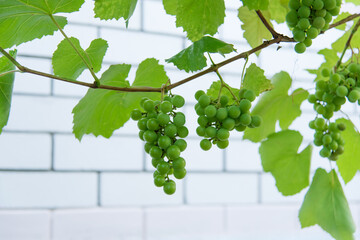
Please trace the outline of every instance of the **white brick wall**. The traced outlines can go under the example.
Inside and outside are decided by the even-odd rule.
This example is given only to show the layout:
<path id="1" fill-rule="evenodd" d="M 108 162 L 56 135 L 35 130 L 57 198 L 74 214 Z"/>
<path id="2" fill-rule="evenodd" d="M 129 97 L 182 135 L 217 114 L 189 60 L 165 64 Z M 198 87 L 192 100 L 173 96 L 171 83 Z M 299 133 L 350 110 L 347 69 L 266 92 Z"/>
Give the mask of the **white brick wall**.
<path id="1" fill-rule="evenodd" d="M 195 103 L 194 94 L 198 89 L 207 89 L 213 81 L 219 80 L 215 74 L 209 74 L 171 91 L 185 97 L 187 104 L 182 110 L 186 114 L 188 127 L 190 131 L 187 150 L 182 154 L 187 161 L 188 176 L 177 183 L 177 192 L 172 196 L 165 195 L 162 189 L 154 186 L 150 158 L 144 153 L 143 144 L 138 138 L 138 130 L 135 122 L 130 121 L 109 140 L 99 137 L 85 136 L 81 143 L 72 136 L 72 109 L 86 92 L 86 88 L 17 72 L 12 107 L 9 123 L 0 138 L 0 239 L 9 240 L 171 240 L 227 240 L 292 239 L 327 240 L 331 237 L 318 227 L 300 230 L 297 214 L 306 190 L 295 196 L 283 197 L 275 187 L 275 182 L 270 173 L 263 173 L 257 144 L 241 140 L 242 134 L 232 133 L 230 145 L 225 151 L 214 148 L 205 153 L 198 148 L 200 140 L 195 133 L 197 117 L 193 109 Z M 99 77 L 111 64 L 124 63 L 133 64 L 128 80 L 133 81 L 138 63 L 148 57 L 156 57 L 161 63 L 190 44 L 181 28 L 175 29 L 174 17 L 166 15 L 159 0 L 140 0 L 126 31 L 124 21 L 101 21 L 92 17 L 93 1 L 86 1 L 80 12 L 67 14 L 69 22 L 65 29 L 68 35 L 80 38 L 82 48 L 87 48 L 93 39 L 101 37 L 108 41 L 109 47 Z M 261 52 L 259 59 L 251 55 L 249 61 L 254 62 L 263 68 L 268 77 L 282 70 L 288 71 L 295 83 L 290 91 L 300 87 L 311 90 L 313 77 L 304 70 L 319 65 L 323 58 L 315 54 L 318 48 L 330 45 L 327 39 L 340 33 L 333 29 L 329 35 L 318 37 L 308 55 L 294 55 L 291 44 L 281 44 L 282 48 L 277 51 L 275 45 Z M 61 33 L 21 45 L 18 49 L 18 61 L 28 67 L 51 73 L 51 53 L 62 39 Z M 227 8 L 225 23 L 220 27 L 217 36 L 235 45 L 239 53 L 250 48 L 242 38 L 242 32 L 236 10 L 240 4 L 240 0 L 225 0 Z M 313 133 L 307 126 L 308 121 L 314 118 L 311 105 L 304 103 L 303 108 L 304 116 L 294 122 L 291 128 L 301 130 L 304 136 L 300 151 L 311 141 Z M 360 217 L 359 173 L 354 180 L 346 186 L 345 192 L 350 202 L 355 222 L 359 227 Z M 244 61 L 240 60 L 221 68 L 220 72 L 228 83 L 234 87 L 238 87 Z M 173 64 L 164 66 L 172 83 L 191 75 L 177 70 Z M 319 148 L 313 148 L 312 174 L 319 165 L 328 169 L 328 162 L 317 155 Z M 345 109 L 359 125 L 358 109 L 346 104 Z M 93 82 L 90 73 L 86 71 L 80 76 L 80 81 Z M 221 55 L 212 55 L 216 63 L 225 60 Z M 284 26 L 275 26 L 283 33 L 290 33 Z M 355 236 L 360 240 L 360 231 Z"/>

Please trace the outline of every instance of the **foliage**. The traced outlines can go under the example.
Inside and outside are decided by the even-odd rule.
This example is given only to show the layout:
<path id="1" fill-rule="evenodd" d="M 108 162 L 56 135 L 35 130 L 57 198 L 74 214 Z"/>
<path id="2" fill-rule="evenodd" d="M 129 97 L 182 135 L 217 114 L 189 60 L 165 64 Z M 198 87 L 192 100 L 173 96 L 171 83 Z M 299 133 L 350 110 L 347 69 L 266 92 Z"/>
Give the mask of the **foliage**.
<path id="1" fill-rule="evenodd" d="M 212 144 L 217 144 L 219 148 L 226 148 L 229 143 L 228 139 L 230 130 L 245 131 L 242 138 L 261 143 L 259 150 L 264 171 L 274 176 L 278 190 L 284 195 L 294 195 L 310 185 L 299 213 L 299 218 L 302 228 L 317 224 L 337 240 L 353 239 L 355 228 L 349 207 L 335 169 L 328 171 L 318 168 L 310 184 L 310 171 L 312 144 L 300 151 L 300 146 L 305 143 L 300 132 L 288 129 L 294 120 L 302 115 L 300 107 L 305 99 L 314 104 L 314 108 L 319 115 L 324 106 L 335 112 L 334 98 L 339 102 L 339 112 L 345 98 L 360 105 L 360 84 L 359 51 L 360 47 L 359 14 L 339 13 L 340 0 L 243 0 L 238 10 L 239 31 L 243 30 L 243 38 L 253 48 L 238 54 L 233 44 L 225 42 L 214 37 L 226 18 L 224 0 L 162 0 L 166 13 L 173 16 L 177 27 L 182 27 L 191 45 L 165 61 L 186 72 L 197 72 L 185 79 L 175 82 L 170 80 L 159 60 L 150 57 L 139 64 L 134 81 L 129 80 L 130 65 L 123 63 L 112 65 L 98 78 L 96 74 L 101 70 L 103 59 L 108 47 L 107 40 L 94 39 L 86 50 L 78 39 L 67 36 L 64 30 L 68 20 L 59 13 L 71 13 L 79 10 L 85 0 L 50 0 L 44 1 L 0 0 L 0 52 L 4 55 L 0 59 L 0 134 L 6 125 L 9 117 L 15 71 L 54 79 L 88 87 L 88 92 L 73 109 L 73 133 L 80 141 L 85 134 L 109 138 L 131 118 L 139 120 L 141 127 L 139 137 L 145 141 L 145 149 L 152 157 L 157 156 L 152 163 L 159 173 L 155 176 L 155 186 L 164 186 L 165 193 L 171 194 L 175 192 L 175 184 L 168 176 L 173 174 L 178 180 L 186 176 L 185 161 L 177 159 L 179 151 L 186 148 L 184 140 L 178 141 L 175 136 L 186 137 L 188 130 L 179 131 L 186 117 L 175 109 L 183 105 L 182 98 L 171 94 L 172 89 L 211 72 L 215 72 L 220 79 L 209 86 L 206 93 L 201 90 L 196 93 L 198 121 L 200 128 L 198 135 L 204 137 L 200 146 L 205 150 L 209 150 Z M 327 34 L 328 30 L 336 27 L 343 34 L 337 39 L 332 39 L 331 49 L 322 49 L 317 53 L 325 58 L 321 66 L 307 71 L 314 74 L 315 91 L 299 88 L 292 91 L 292 79 L 288 73 L 283 71 L 276 74 L 269 80 L 264 70 L 252 63 L 246 68 L 250 54 L 260 55 L 262 49 L 272 45 L 299 42 L 295 48 L 296 52 L 304 52 L 318 34 Z M 323 115 L 326 119 L 310 122 L 310 127 L 328 135 L 314 136 L 316 146 L 330 146 L 332 137 L 339 142 L 331 144 L 334 149 L 320 152 L 321 156 L 334 154 L 335 149 L 344 153 L 329 160 L 335 160 L 342 179 L 348 184 L 360 169 L 360 134 L 349 118 L 332 119 L 332 114 Z M 51 57 L 54 74 L 45 73 L 22 66 L 16 59 L 16 52 L 12 48 L 26 42 L 53 34 L 59 30 L 64 37 Z M 102 20 L 124 18 L 126 27 L 137 6 L 137 0 L 95 0 L 94 16 Z M 231 87 L 221 75 L 220 68 L 239 59 L 246 59 L 242 76 L 237 87 Z M 273 26 L 275 22 L 280 24 L 286 22 L 293 32 L 294 37 L 278 32 Z M 94 78 L 92 83 L 79 81 L 78 76 L 88 70 Z M 211 58 L 210 53 L 218 53 L 227 58 L 216 64 Z M 159 143 L 156 138 L 170 136 L 172 149 L 167 151 L 167 141 Z M 143 129 L 155 129 L 145 139 Z M 159 115 L 168 122 L 159 128 Z M 154 108 L 146 107 L 141 99 L 146 99 Z M 360 0 L 345 0 L 352 4 L 360 5 Z M 161 104 L 170 101 L 171 111 Z M 329 129 L 335 126 L 336 130 L 331 137 Z M 169 121 L 174 122 L 170 130 L 166 130 Z M 169 159 L 159 167 L 159 159 Z M 335 22 L 339 24 L 329 25 L 335 15 Z M 310 24 L 323 31 L 311 29 Z M 251 102 L 256 103 L 251 110 Z M 353 91 L 348 93 L 344 87 Z M 145 111 L 136 110 L 142 107 Z M 155 149 L 150 151 L 149 145 Z"/>

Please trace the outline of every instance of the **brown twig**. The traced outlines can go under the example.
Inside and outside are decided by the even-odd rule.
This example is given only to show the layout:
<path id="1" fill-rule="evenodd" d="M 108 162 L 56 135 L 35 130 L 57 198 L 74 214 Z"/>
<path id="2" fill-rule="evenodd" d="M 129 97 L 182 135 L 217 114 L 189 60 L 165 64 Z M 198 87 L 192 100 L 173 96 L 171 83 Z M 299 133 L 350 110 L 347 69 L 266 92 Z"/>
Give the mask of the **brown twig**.
<path id="1" fill-rule="evenodd" d="M 328 29 L 330 29 L 336 27 L 345 23 L 354 19 L 358 17 L 360 17 L 360 14 L 355 14 L 348 16 L 348 17 L 341 20 L 337 22 L 330 25 Z"/>
<path id="2" fill-rule="evenodd" d="M 256 12 L 260 19 L 264 25 L 269 31 L 272 35 L 274 39 L 278 38 L 280 34 L 275 31 L 273 27 L 272 27 L 263 15 L 261 11 L 260 10 L 256 10 Z"/>

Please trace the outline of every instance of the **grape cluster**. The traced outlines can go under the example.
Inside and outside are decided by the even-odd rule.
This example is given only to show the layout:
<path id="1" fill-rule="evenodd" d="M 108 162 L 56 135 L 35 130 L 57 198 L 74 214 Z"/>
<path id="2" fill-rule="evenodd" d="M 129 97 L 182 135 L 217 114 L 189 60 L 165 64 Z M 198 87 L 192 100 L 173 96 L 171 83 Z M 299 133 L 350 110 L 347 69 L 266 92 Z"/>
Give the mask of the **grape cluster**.
<path id="1" fill-rule="evenodd" d="M 197 121 L 199 125 L 196 130 L 197 135 L 205 138 L 200 141 L 200 148 L 206 151 L 212 147 L 212 144 L 216 144 L 218 148 L 225 149 L 229 144 L 228 139 L 230 135 L 230 131 L 234 129 L 240 132 L 245 130 L 247 126 L 252 128 L 259 127 L 262 121 L 261 117 L 256 115 L 252 116 L 249 111 L 251 107 L 251 102 L 255 100 L 256 96 L 252 90 L 241 89 L 239 96 L 239 101 L 235 101 L 233 104 L 229 104 L 229 97 L 222 95 L 219 99 L 213 100 L 204 91 L 200 90 L 195 93 L 195 98 L 198 102 L 195 106 L 195 110 L 198 116 Z"/>
<path id="2" fill-rule="evenodd" d="M 293 38 L 298 42 L 295 46 L 295 50 L 297 53 L 301 53 L 305 52 L 306 48 L 312 45 L 312 39 L 316 38 L 320 32 L 326 30 L 328 28 L 333 16 L 339 15 L 342 0 L 289 0 L 289 8 L 291 9 L 286 16 L 286 21 L 289 27 L 293 29 Z"/>
<path id="3" fill-rule="evenodd" d="M 176 191 L 176 183 L 168 177 L 172 175 L 177 179 L 182 179 L 186 176 L 185 161 L 179 154 L 187 148 L 187 142 L 183 138 L 187 137 L 188 133 L 188 129 L 184 125 L 186 120 L 184 113 L 174 111 L 183 106 L 185 102 L 184 98 L 178 95 L 173 95 L 171 96 L 165 96 L 163 101 L 154 101 L 147 98 L 143 98 L 140 104 L 144 111 L 137 109 L 133 110 L 131 114 L 131 118 L 136 121 L 139 129 L 139 138 L 146 142 L 144 147 L 146 152 L 152 157 L 152 164 L 156 169 L 153 175 L 155 187 L 163 187 L 164 193 L 171 195 Z"/>
<path id="4" fill-rule="evenodd" d="M 345 125 L 341 124 L 337 124 L 328 120 L 333 116 L 333 114 L 341 109 L 341 106 L 346 103 L 347 100 L 353 103 L 357 102 L 360 106 L 360 64 L 352 63 L 346 67 L 340 68 L 333 74 L 328 68 L 324 68 L 321 73 L 324 79 L 316 81 L 316 89 L 314 94 L 309 94 L 308 101 L 313 104 L 314 110 L 323 117 L 318 117 L 309 123 L 310 128 L 316 130 L 314 137 L 314 144 L 317 146 L 323 146 L 323 148 L 320 152 L 321 157 L 327 157 L 331 160 L 337 160 L 337 156 L 343 152 L 344 141 L 341 137 L 340 131 L 345 130 Z"/>

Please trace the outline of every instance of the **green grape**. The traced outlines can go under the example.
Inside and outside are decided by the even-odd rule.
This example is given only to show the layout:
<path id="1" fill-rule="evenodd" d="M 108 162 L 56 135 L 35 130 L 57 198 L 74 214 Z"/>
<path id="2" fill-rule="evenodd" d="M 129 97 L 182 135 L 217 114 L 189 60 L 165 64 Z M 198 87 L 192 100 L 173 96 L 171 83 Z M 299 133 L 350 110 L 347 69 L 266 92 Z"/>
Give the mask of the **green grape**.
<path id="1" fill-rule="evenodd" d="M 313 9 L 315 10 L 319 10 L 323 9 L 324 5 L 324 4 L 323 0 L 314 0 L 314 2 L 312 4 Z"/>
<path id="2" fill-rule="evenodd" d="M 203 127 L 205 127 L 208 123 L 208 118 L 205 116 L 199 116 L 197 120 L 198 124 Z"/>
<path id="3" fill-rule="evenodd" d="M 333 100 L 335 96 L 334 95 L 327 92 L 325 92 L 322 97 L 322 100 L 327 103 L 329 104 L 332 103 Z"/>
<path id="4" fill-rule="evenodd" d="M 344 147 L 341 145 L 339 145 L 337 151 L 336 149 L 336 153 L 341 154 L 344 152 Z"/>
<path id="5" fill-rule="evenodd" d="M 309 103 L 310 103 L 314 104 L 317 100 L 316 96 L 314 94 L 310 94 L 308 97 L 308 99 Z"/>
<path id="6" fill-rule="evenodd" d="M 199 98 L 203 95 L 205 95 L 205 92 L 202 90 L 198 90 L 195 94 L 195 99 L 198 100 L 199 100 Z"/>
<path id="7" fill-rule="evenodd" d="M 157 112 L 155 111 L 151 111 L 153 112 L 148 112 L 147 115 L 147 119 L 153 118 L 157 118 Z"/>
<path id="8" fill-rule="evenodd" d="M 306 45 L 302 42 L 300 42 L 296 44 L 295 47 L 295 52 L 299 53 L 300 54 L 305 52 L 306 50 Z"/>
<path id="9" fill-rule="evenodd" d="M 151 112 L 155 110 L 155 106 L 154 101 L 153 101 L 149 99 L 150 100 L 146 100 L 143 105 L 144 106 L 144 110 L 147 112 Z"/>
<path id="10" fill-rule="evenodd" d="M 335 123 L 333 122 L 329 124 L 329 129 L 331 132 L 338 131 L 338 125 Z"/>
<path id="11" fill-rule="evenodd" d="M 262 122 L 262 118 L 260 116 L 256 115 L 252 116 L 251 117 L 251 125 L 255 127 L 259 127 L 260 126 Z"/>
<path id="12" fill-rule="evenodd" d="M 215 106 L 214 105 L 210 105 L 206 107 L 205 110 L 205 115 L 209 118 L 215 117 L 217 112 L 217 110 Z"/>
<path id="13" fill-rule="evenodd" d="M 219 108 L 216 113 L 216 118 L 220 121 L 221 121 L 227 118 L 228 114 L 228 110 L 225 108 Z"/>
<path id="14" fill-rule="evenodd" d="M 187 147 L 187 142 L 183 139 L 179 139 L 175 141 L 174 145 L 178 146 L 181 152 L 183 152 Z"/>
<path id="15" fill-rule="evenodd" d="M 325 112 L 322 114 L 324 118 L 329 119 L 333 116 L 333 111 L 330 111 L 325 108 Z"/>
<path id="16" fill-rule="evenodd" d="M 175 193 L 176 189 L 176 184 L 173 180 L 169 180 L 165 182 L 163 188 L 164 192 L 169 195 L 173 195 L 171 194 Z"/>
<path id="17" fill-rule="evenodd" d="M 205 111 L 204 108 L 202 108 L 199 104 L 198 102 L 195 106 L 195 110 L 197 115 L 202 116 L 200 115 L 205 115 Z"/>
<path id="18" fill-rule="evenodd" d="M 293 36 L 293 38 L 296 40 L 294 41 L 300 42 L 304 41 L 306 37 L 305 32 L 303 30 L 296 28 L 294 28 L 293 32 L 292 30 Z"/>
<path id="19" fill-rule="evenodd" d="M 150 152 L 149 153 L 152 158 L 161 158 L 162 156 L 163 151 L 158 147 L 157 146 L 153 146 L 150 150 Z"/>
<path id="20" fill-rule="evenodd" d="M 244 88 L 241 88 L 239 92 L 239 98 L 242 99 L 244 98 L 244 93 L 248 90 Z"/>
<path id="21" fill-rule="evenodd" d="M 170 167 L 169 163 L 165 161 L 161 161 L 157 166 L 157 170 L 161 175 L 165 175 L 166 174 L 170 171 Z"/>
<path id="22" fill-rule="evenodd" d="M 336 150 L 338 149 L 338 143 L 336 141 L 332 141 L 329 146 L 330 149 L 335 151 Z"/>
<path id="23" fill-rule="evenodd" d="M 217 141 L 216 144 L 218 147 L 218 148 L 223 149 L 227 148 L 229 144 L 229 141 L 228 140 L 225 140 L 221 141 Z"/>
<path id="24" fill-rule="evenodd" d="M 171 124 L 170 124 L 166 126 L 164 130 L 165 135 L 171 138 L 175 137 L 177 133 L 177 129 L 175 125 Z"/>
<path id="25" fill-rule="evenodd" d="M 183 168 L 183 169 L 174 170 L 174 177 L 177 179 L 183 179 L 186 175 L 187 171 L 186 173 L 186 169 Z"/>
<path id="26" fill-rule="evenodd" d="M 184 98 L 182 96 L 178 95 L 174 95 L 172 99 L 172 104 L 177 108 L 182 108 L 180 107 L 184 106 L 185 102 Z"/>
<path id="27" fill-rule="evenodd" d="M 332 17 L 331 13 L 327 12 L 324 18 L 323 18 L 325 22 L 326 23 L 330 23 L 332 19 Z M 324 25 L 325 27 L 325 24 Z"/>
<path id="28" fill-rule="evenodd" d="M 199 126 L 196 128 L 196 132 L 198 136 L 205 136 L 205 128 L 201 126 Z"/>
<path id="29" fill-rule="evenodd" d="M 228 110 L 228 113 L 229 117 L 233 118 L 234 119 L 238 118 L 240 116 L 241 112 L 238 106 L 232 105 L 234 106 L 230 106 Z"/>
<path id="30" fill-rule="evenodd" d="M 222 141 L 227 140 L 229 138 L 230 134 L 228 130 L 224 128 L 220 128 L 217 132 L 217 138 Z"/>
<path id="31" fill-rule="evenodd" d="M 360 92 L 357 90 L 352 90 L 349 94 L 348 96 L 348 100 L 353 103 L 360 99 Z"/>
<path id="32" fill-rule="evenodd" d="M 312 26 L 318 29 L 322 29 L 325 25 L 325 19 L 321 17 L 315 17 L 313 21 Z"/>
<path id="33" fill-rule="evenodd" d="M 324 145 L 330 144 L 332 141 L 332 139 L 330 135 L 329 134 L 325 134 L 322 138 L 322 141 Z"/>
<path id="34" fill-rule="evenodd" d="M 290 0 L 289 3 L 289 5 L 288 5 L 290 9 L 292 9 L 297 10 L 300 6 L 301 5 L 299 0 Z"/>
<path id="35" fill-rule="evenodd" d="M 331 136 L 334 140 L 339 140 L 341 138 L 341 134 L 338 132 L 333 132 L 332 131 Z"/>
<path id="36" fill-rule="evenodd" d="M 315 111 L 319 114 L 324 114 L 325 112 L 325 107 L 321 105 L 318 105 L 315 110 L 317 110 Z"/>
<path id="37" fill-rule="evenodd" d="M 244 94 L 244 98 L 250 101 L 251 102 L 255 100 L 256 96 L 254 92 L 255 91 L 250 90 L 246 90 Z"/>
<path id="38" fill-rule="evenodd" d="M 240 122 L 241 124 L 246 126 L 250 124 L 251 122 L 251 115 L 247 113 L 243 114 L 241 114 L 240 118 Z"/>
<path id="39" fill-rule="evenodd" d="M 220 98 L 220 102 L 221 106 L 226 106 L 228 104 L 229 100 L 229 99 L 226 95 L 222 95 Z"/>
<path id="40" fill-rule="evenodd" d="M 318 80 L 316 83 L 316 89 L 319 90 L 324 90 L 322 91 L 326 90 L 327 86 L 327 82 L 324 80 Z"/>
<path id="41" fill-rule="evenodd" d="M 320 156 L 325 157 L 323 158 L 327 158 L 330 157 L 331 153 L 332 152 L 328 149 L 329 148 L 323 147 L 320 152 Z"/>
<path id="42" fill-rule="evenodd" d="M 301 18 L 306 19 L 310 16 L 310 12 L 311 12 L 310 8 L 306 6 L 301 6 L 297 11 L 298 16 Z"/>
<path id="43" fill-rule="evenodd" d="M 246 126 L 244 125 L 239 125 L 235 127 L 235 131 L 236 130 L 239 132 L 241 132 L 245 130 L 246 128 Z"/>
<path id="44" fill-rule="evenodd" d="M 207 139 L 203 139 L 200 141 L 200 145 L 201 149 L 202 149 L 205 151 L 211 150 L 210 149 L 212 145 L 211 142 Z"/>
<path id="45" fill-rule="evenodd" d="M 157 135 L 154 131 L 148 130 L 147 129 L 144 133 L 143 138 L 144 136 L 145 141 L 146 141 L 150 143 L 154 143 L 152 142 L 156 141 L 158 136 Z"/>
<path id="46" fill-rule="evenodd" d="M 316 129 L 315 125 L 315 121 L 313 120 L 309 122 L 309 128 L 310 128 L 315 130 Z"/>
<path id="47" fill-rule="evenodd" d="M 145 141 L 144 137 L 143 136 L 145 131 L 144 130 L 140 130 L 138 135 L 141 140 Z"/>
<path id="48" fill-rule="evenodd" d="M 170 121 L 170 116 L 164 113 L 159 113 L 157 116 L 157 120 L 160 126 L 162 126 L 162 127 L 167 125 Z"/>
<path id="49" fill-rule="evenodd" d="M 357 64 L 355 63 L 350 63 L 347 68 L 349 72 L 353 73 L 357 73 L 358 69 Z"/>
<path id="50" fill-rule="evenodd" d="M 286 21 L 289 26 L 290 27 L 294 27 L 296 26 L 298 22 L 298 18 L 297 13 L 295 10 L 290 10 L 286 16 Z"/>
<path id="51" fill-rule="evenodd" d="M 310 38 L 306 38 L 303 42 L 304 43 L 306 47 L 310 47 L 312 44 L 312 40 Z"/>
<path id="52" fill-rule="evenodd" d="M 340 131 L 344 131 L 346 129 L 346 125 L 343 123 L 339 123 L 337 126 Z"/>
<path id="53" fill-rule="evenodd" d="M 173 107 L 172 103 L 168 101 L 164 101 L 160 104 L 160 108 L 161 112 L 166 113 L 167 113 L 171 111 L 172 111 L 172 107 Z"/>
<path id="54" fill-rule="evenodd" d="M 298 29 L 304 30 L 308 29 L 310 25 L 310 21 L 306 18 L 301 18 L 298 23 L 297 26 L 300 28 Z"/>
<path id="55" fill-rule="evenodd" d="M 334 152 L 333 154 L 332 152 L 329 158 L 329 160 L 336 161 L 338 158 L 338 154 L 337 154 Z"/>
<path id="56" fill-rule="evenodd" d="M 164 161 L 164 159 L 160 158 L 152 158 L 152 165 L 155 169 L 156 168 L 158 164 L 162 161 Z"/>
<path id="57" fill-rule="evenodd" d="M 214 138 L 216 135 L 217 131 L 215 127 L 209 126 L 211 127 L 207 127 L 205 130 L 206 136 L 210 138 Z"/>
<path id="58" fill-rule="evenodd" d="M 135 109 L 131 112 L 131 116 L 130 117 L 134 120 L 136 121 L 141 119 L 142 118 L 142 114 L 140 110 L 136 109 Z"/>
<path id="59" fill-rule="evenodd" d="M 356 86 L 356 80 L 353 78 L 350 77 L 345 80 L 347 85 L 351 87 Z"/>
<path id="60" fill-rule="evenodd" d="M 340 97 L 336 96 L 333 100 L 333 103 L 336 105 L 340 105 L 340 106 L 344 104 L 346 102 L 346 98 L 344 97 Z"/>
<path id="61" fill-rule="evenodd" d="M 148 100 L 150 98 L 144 97 L 140 100 L 140 105 L 143 109 L 144 107 L 144 102 Z"/>
<path id="62" fill-rule="evenodd" d="M 144 148 L 145 152 L 148 153 L 150 152 L 150 150 L 154 145 L 151 143 L 147 143 L 149 142 L 145 143 Z"/>
<path id="63" fill-rule="evenodd" d="M 341 8 L 340 7 L 336 7 L 330 10 L 329 9 L 329 13 L 333 16 L 335 16 L 339 15 Z"/>
<path id="64" fill-rule="evenodd" d="M 307 31 L 307 37 L 311 39 L 315 39 L 318 35 L 319 34 L 319 30 L 318 29 L 314 27 L 310 27 Z"/>
<path id="65" fill-rule="evenodd" d="M 158 139 L 158 146 L 162 149 L 166 150 L 171 144 L 171 139 L 167 136 L 160 136 Z"/>
<path id="66" fill-rule="evenodd" d="M 160 187 L 164 186 L 165 181 L 166 181 L 164 176 L 159 175 L 154 178 L 154 182 L 155 186 Z"/>
<path id="67" fill-rule="evenodd" d="M 338 86 L 336 90 L 336 95 L 339 97 L 343 97 L 347 96 L 348 92 L 348 89 L 344 86 Z"/>
<path id="68" fill-rule="evenodd" d="M 323 68 L 321 72 L 322 76 L 327 77 L 331 76 L 330 75 L 330 70 L 327 68 Z"/>
<path id="69" fill-rule="evenodd" d="M 331 10 L 335 8 L 336 6 L 336 0 L 324 0 L 324 8 L 327 10 Z"/>
<path id="70" fill-rule="evenodd" d="M 149 120 L 148 118 L 147 125 L 147 129 L 151 130 L 155 131 L 153 130 L 157 130 L 159 129 L 159 125 L 158 121 L 154 118 L 150 118 Z"/>
<path id="71" fill-rule="evenodd" d="M 174 170 L 183 169 L 186 165 L 186 164 L 185 160 L 181 157 L 180 157 L 176 159 L 175 159 L 172 164 L 172 165 L 174 169 Z M 210 145 L 211 147 L 211 144 Z"/>
<path id="72" fill-rule="evenodd" d="M 167 101 L 171 103 L 172 99 L 170 96 L 166 95 L 165 97 L 164 95 L 163 101 Z"/>
<path id="73" fill-rule="evenodd" d="M 314 0 L 302 0 L 302 4 L 308 7 L 310 7 L 312 4 Z"/>
<path id="74" fill-rule="evenodd" d="M 187 127 L 183 126 L 177 128 L 177 133 L 180 138 L 184 138 L 188 136 L 189 132 Z"/>
<path id="75" fill-rule="evenodd" d="M 320 9 L 322 10 L 318 10 L 315 12 L 315 16 L 318 17 L 325 17 L 327 11 L 325 10 L 327 9 Z"/>
<path id="76" fill-rule="evenodd" d="M 251 102 L 247 99 L 242 99 L 239 104 L 240 109 L 242 113 L 244 113 L 250 110 L 251 106 Z"/>
<path id="77" fill-rule="evenodd" d="M 143 130 L 143 131 L 147 130 L 147 119 L 143 118 L 139 120 L 137 124 L 137 125 L 139 129 L 139 130 Z"/>
<path id="78" fill-rule="evenodd" d="M 321 118 L 316 118 L 315 121 L 315 125 L 316 129 L 320 130 L 324 129 L 325 125 L 325 119 Z"/>
<path id="79" fill-rule="evenodd" d="M 169 159 L 173 160 L 179 157 L 180 156 L 180 152 L 181 152 L 179 147 L 176 145 L 172 145 L 168 147 L 166 151 L 166 154 Z"/>
<path id="80" fill-rule="evenodd" d="M 322 146 L 322 140 L 320 139 L 314 139 L 314 145 L 317 146 Z"/>
<path id="81" fill-rule="evenodd" d="M 222 126 L 224 128 L 230 130 L 234 129 L 235 125 L 235 120 L 231 118 L 227 118 L 223 121 Z"/>
<path id="82" fill-rule="evenodd" d="M 336 0 L 336 4 L 338 7 L 342 4 L 342 0 Z"/>
<path id="83" fill-rule="evenodd" d="M 184 125 L 186 121 L 185 116 L 183 113 L 178 112 L 173 119 L 173 122 L 175 126 L 179 127 Z"/>
<path id="84" fill-rule="evenodd" d="M 209 96 L 205 94 L 200 96 L 198 101 L 201 107 L 205 108 L 206 107 L 210 104 L 211 100 Z"/>

